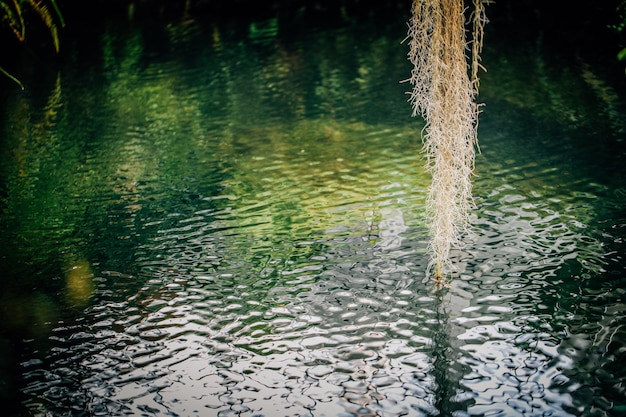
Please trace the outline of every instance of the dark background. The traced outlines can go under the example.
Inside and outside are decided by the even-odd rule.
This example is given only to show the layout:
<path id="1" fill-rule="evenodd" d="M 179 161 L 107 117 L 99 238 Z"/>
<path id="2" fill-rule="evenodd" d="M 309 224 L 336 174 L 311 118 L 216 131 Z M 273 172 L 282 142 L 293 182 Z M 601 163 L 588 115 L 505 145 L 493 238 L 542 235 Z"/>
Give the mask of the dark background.
<path id="1" fill-rule="evenodd" d="M 235 31 L 238 25 L 243 27 L 250 22 L 273 18 L 278 18 L 280 29 L 284 32 L 316 26 L 332 26 L 358 23 L 359 19 L 376 19 L 383 25 L 400 20 L 405 22 L 410 15 L 411 0 L 384 1 L 344 0 L 276 0 L 270 1 L 244 0 L 57 0 L 67 25 L 59 30 L 62 57 L 64 44 L 81 39 L 89 40 L 91 35 L 95 38 L 106 19 L 132 20 L 136 22 L 147 21 L 160 24 L 191 18 L 231 26 Z M 611 27 L 625 21 L 618 11 L 621 0 L 589 0 L 585 1 L 547 0 L 497 0 L 487 6 L 487 15 L 490 22 L 486 27 L 485 42 L 494 32 L 514 42 L 532 42 L 538 39 L 557 48 L 564 54 L 582 54 L 589 59 L 595 58 L 610 63 L 617 60 L 616 54 L 626 45 L 626 35 Z M 1 46 L 0 65 L 5 66 L 25 47 L 37 55 L 55 56 L 52 43 L 46 29 L 36 16 L 27 16 L 27 43 L 18 43 L 5 25 L 0 32 Z M 468 9 L 472 9 L 470 1 L 466 0 Z"/>

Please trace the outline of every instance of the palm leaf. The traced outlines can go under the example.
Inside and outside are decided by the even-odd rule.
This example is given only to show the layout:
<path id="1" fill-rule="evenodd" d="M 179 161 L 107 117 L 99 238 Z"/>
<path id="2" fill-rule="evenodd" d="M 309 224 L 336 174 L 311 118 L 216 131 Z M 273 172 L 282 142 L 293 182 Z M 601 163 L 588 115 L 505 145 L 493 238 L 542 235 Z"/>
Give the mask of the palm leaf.
<path id="1" fill-rule="evenodd" d="M 59 52 L 59 40 L 58 35 L 57 28 L 52 16 L 49 11 L 47 6 L 41 2 L 37 2 L 36 0 L 30 0 L 29 3 L 33 9 L 37 12 L 41 19 L 49 30 L 53 41 L 56 52 Z"/>
<path id="2" fill-rule="evenodd" d="M 0 6 L 3 11 L 2 21 L 7 21 L 9 26 L 17 38 L 21 43 L 25 38 L 25 26 L 20 5 L 17 0 L 13 0 L 13 9 L 7 2 L 3 1 L 0 2 Z"/>
<path id="3" fill-rule="evenodd" d="M 25 33 L 26 27 L 22 11 L 23 4 L 29 5 L 40 18 L 48 29 L 51 35 L 55 50 L 58 53 L 60 49 L 58 31 L 54 16 L 55 14 L 62 27 L 65 25 L 63 16 L 55 0 L 48 0 L 54 10 L 54 15 L 50 10 L 43 0 L 0 0 L 0 21 L 7 23 L 19 42 L 25 41 Z M 15 77 L 0 67 L 0 73 L 14 81 L 24 90 L 23 84 Z"/>
<path id="4" fill-rule="evenodd" d="M 50 2 L 52 5 L 58 17 L 61 24 L 61 28 L 65 26 L 65 22 L 63 16 L 58 7 L 55 0 L 50 0 Z"/>

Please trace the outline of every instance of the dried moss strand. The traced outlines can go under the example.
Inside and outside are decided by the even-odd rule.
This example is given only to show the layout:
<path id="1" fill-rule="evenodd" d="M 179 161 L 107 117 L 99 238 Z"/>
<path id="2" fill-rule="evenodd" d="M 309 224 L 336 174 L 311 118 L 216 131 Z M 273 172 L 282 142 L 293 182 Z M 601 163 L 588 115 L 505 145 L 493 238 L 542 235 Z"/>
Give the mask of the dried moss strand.
<path id="1" fill-rule="evenodd" d="M 429 248 L 431 256 L 428 269 L 440 277 L 453 269 L 450 259 L 450 249 L 459 244 L 461 235 L 468 229 L 470 209 L 472 205 L 472 184 L 477 136 L 478 107 L 474 102 L 478 86 L 477 75 L 469 76 L 466 52 L 468 46 L 465 35 L 465 21 L 463 0 L 414 0 L 408 33 L 410 40 L 409 60 L 413 65 L 410 81 L 413 87 L 409 100 L 413 107 L 413 116 L 419 114 L 427 121 L 422 135 L 426 156 L 426 169 L 432 174 L 432 182 L 427 200 L 427 213 L 431 224 Z M 482 41 L 482 26 L 484 11 L 477 10 L 476 16 L 483 16 L 473 22 L 480 26 L 480 32 L 474 35 L 473 48 L 478 48 L 473 56 L 477 59 L 480 48 L 477 44 Z"/>

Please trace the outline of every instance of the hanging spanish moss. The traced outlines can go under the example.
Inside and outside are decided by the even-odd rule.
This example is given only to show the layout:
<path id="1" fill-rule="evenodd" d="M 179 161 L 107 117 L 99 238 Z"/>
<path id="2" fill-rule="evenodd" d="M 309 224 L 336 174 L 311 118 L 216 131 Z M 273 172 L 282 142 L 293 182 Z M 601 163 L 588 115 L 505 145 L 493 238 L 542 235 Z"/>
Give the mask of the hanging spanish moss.
<path id="1" fill-rule="evenodd" d="M 479 105 L 474 101 L 478 93 L 480 60 L 485 19 L 484 7 L 488 0 L 473 0 L 473 11 L 471 15 L 472 40 L 467 41 L 464 0 L 413 0 L 408 36 L 410 40 L 409 60 L 413 65 L 410 81 L 413 86 L 410 99 L 413 109 L 413 116 L 420 114 L 426 122 L 423 134 L 424 147 L 427 158 L 427 170 L 432 174 L 432 182 L 427 201 L 427 211 L 430 222 L 430 240 L 429 247 L 431 259 L 428 267 L 429 273 L 433 272 L 436 280 L 440 281 L 454 269 L 450 256 L 451 248 L 459 245 L 461 236 L 469 229 L 469 211 L 473 205 L 472 194 L 472 180 L 477 142 L 477 129 Z M 466 53 L 471 50 L 469 62 Z"/>

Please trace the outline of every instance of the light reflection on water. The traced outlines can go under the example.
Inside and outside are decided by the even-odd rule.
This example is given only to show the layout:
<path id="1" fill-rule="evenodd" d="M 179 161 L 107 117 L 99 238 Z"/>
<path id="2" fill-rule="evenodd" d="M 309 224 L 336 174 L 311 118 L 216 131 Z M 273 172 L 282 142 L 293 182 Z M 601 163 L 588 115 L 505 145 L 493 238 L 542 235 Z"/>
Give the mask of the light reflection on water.
<path id="1" fill-rule="evenodd" d="M 425 276 L 427 231 L 422 216 L 428 178 L 422 171 L 418 121 L 412 118 L 397 80 L 407 77 L 400 32 L 359 38 L 349 30 L 328 31 L 284 44 L 282 39 L 224 40 L 189 23 L 179 29 L 169 25 L 170 48 L 156 54 L 138 29 L 118 40 L 111 32 L 103 35 L 103 65 L 80 63 L 84 74 L 56 80 L 42 112 L 25 96 L 11 97 L 15 105 L 5 112 L 2 155 L 3 260 L 12 266 L 3 289 L 4 363 L 20 363 L 4 375 L 32 414 L 73 415 L 308 415 L 319 416 L 480 415 L 617 415 L 624 406 L 624 375 L 617 365 L 624 360 L 624 265 L 621 248 L 624 233 L 622 143 L 615 113 L 609 120 L 610 139 L 596 137 L 585 121 L 594 115 L 564 92 L 544 62 L 535 64 L 543 87 L 557 114 L 546 122 L 546 110 L 527 107 L 542 97 L 516 98 L 516 67 L 504 61 L 484 79 L 482 89 L 487 105 L 481 119 L 481 154 L 477 160 L 475 233 L 455 255 L 459 271 L 447 288 L 436 289 Z M 567 82 L 595 79 L 586 71 Z M 576 116 L 576 130 L 561 121 Z M 514 86 L 503 94 L 499 85 Z M 103 82 L 88 85 L 94 76 Z"/>

